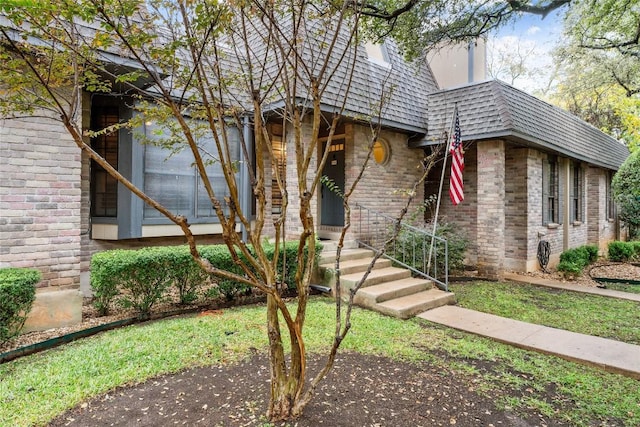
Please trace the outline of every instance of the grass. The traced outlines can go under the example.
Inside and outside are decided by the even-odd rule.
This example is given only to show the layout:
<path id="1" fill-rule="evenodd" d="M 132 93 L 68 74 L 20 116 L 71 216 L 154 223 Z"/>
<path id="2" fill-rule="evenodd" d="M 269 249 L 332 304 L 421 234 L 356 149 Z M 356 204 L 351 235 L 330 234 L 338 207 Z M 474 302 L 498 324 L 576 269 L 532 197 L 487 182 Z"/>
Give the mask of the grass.
<path id="1" fill-rule="evenodd" d="M 625 292 L 634 293 L 640 294 L 640 285 L 632 285 L 621 283 L 606 283 L 606 289 L 621 291 Z"/>
<path id="2" fill-rule="evenodd" d="M 106 392 L 120 385 L 137 383 L 158 375 L 200 365 L 231 363 L 247 356 L 253 347 L 266 352 L 264 306 L 228 309 L 221 316 L 208 316 L 177 318 L 114 330 L 49 351 L 20 359 L 0 366 L 0 425 L 22 426 L 43 425 L 57 415 L 89 398 Z M 473 387 L 494 398 L 500 407 L 515 409 L 530 406 L 553 417 L 575 425 L 600 424 L 600 420 L 615 419 L 629 426 L 640 424 L 640 388 L 637 381 L 555 358 L 514 348 L 418 320 L 404 321 L 388 318 L 372 312 L 355 309 L 352 332 L 343 343 L 342 350 L 377 355 L 419 363 L 425 362 L 456 372 L 459 380 L 473 382 Z M 314 299 L 309 303 L 305 333 L 307 349 L 313 354 L 328 348 L 333 332 L 334 304 L 326 299 Z M 553 388 L 556 397 L 549 401 L 546 391 Z M 522 394 L 522 390 L 528 390 L 525 397 L 513 399 Z"/>
<path id="3" fill-rule="evenodd" d="M 616 340 L 640 346 L 640 303 L 595 295 L 588 295 L 575 292 L 551 289 L 522 284 L 487 282 L 469 282 L 471 283 L 453 284 L 452 289 L 456 295 L 459 306 L 518 320 Z"/>

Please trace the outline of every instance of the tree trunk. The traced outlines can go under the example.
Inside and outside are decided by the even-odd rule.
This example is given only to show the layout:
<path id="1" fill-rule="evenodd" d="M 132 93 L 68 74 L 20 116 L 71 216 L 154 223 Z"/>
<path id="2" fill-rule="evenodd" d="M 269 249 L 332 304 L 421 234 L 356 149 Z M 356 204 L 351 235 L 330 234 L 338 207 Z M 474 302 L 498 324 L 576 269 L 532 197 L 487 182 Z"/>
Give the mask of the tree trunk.
<path id="1" fill-rule="evenodd" d="M 292 345 L 290 369 L 287 368 L 278 314 L 279 310 L 274 297 L 268 294 L 267 299 L 267 311 L 269 346 L 269 359 L 271 378 L 271 392 L 267 415 L 270 421 L 275 422 L 294 418 L 300 415 L 302 409 L 298 404 L 304 384 L 305 360 L 303 347 L 293 334 L 289 333 Z"/>

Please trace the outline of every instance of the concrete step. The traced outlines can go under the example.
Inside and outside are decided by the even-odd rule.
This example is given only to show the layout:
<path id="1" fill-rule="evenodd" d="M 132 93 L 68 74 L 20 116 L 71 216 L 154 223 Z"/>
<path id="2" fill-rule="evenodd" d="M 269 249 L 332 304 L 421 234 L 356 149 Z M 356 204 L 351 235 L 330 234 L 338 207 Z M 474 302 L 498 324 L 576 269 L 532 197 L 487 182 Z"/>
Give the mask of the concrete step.
<path id="1" fill-rule="evenodd" d="M 320 242 L 323 247 L 323 251 L 334 252 L 337 250 L 338 242 L 337 240 L 321 240 Z M 343 249 L 357 249 L 358 247 L 356 240 L 351 239 L 343 241 Z"/>
<path id="2" fill-rule="evenodd" d="M 404 279 L 411 277 L 410 271 L 405 269 L 393 267 L 388 267 L 386 268 L 372 270 L 363 284 L 362 287 L 374 286 L 386 282 Z M 361 280 L 364 275 L 364 271 L 345 275 L 341 275 L 341 280 L 343 290 L 351 289 Z"/>
<path id="3" fill-rule="evenodd" d="M 373 252 L 368 249 L 361 249 L 357 248 L 347 249 L 342 249 L 340 258 L 341 262 L 353 260 L 355 259 L 370 258 L 373 256 Z M 335 264 L 336 250 L 328 251 L 324 250 L 320 255 L 320 265 L 329 264 Z"/>
<path id="4" fill-rule="evenodd" d="M 372 309 L 387 315 L 403 319 L 407 319 L 414 316 L 419 313 L 438 307 L 446 305 L 452 305 L 456 303 L 455 294 L 448 292 L 433 288 L 428 290 L 376 304 Z"/>
<path id="5" fill-rule="evenodd" d="M 341 274 L 344 275 L 360 272 L 364 272 L 368 269 L 372 259 L 370 256 L 366 258 L 361 258 L 357 259 L 347 260 L 346 261 L 341 258 L 340 266 Z M 392 263 L 390 260 L 383 258 L 379 258 L 372 268 L 377 269 L 391 267 Z M 320 265 L 320 268 L 329 269 L 334 269 L 335 265 L 335 260 L 332 260 L 332 262 L 325 264 Z"/>
<path id="6" fill-rule="evenodd" d="M 404 279 L 388 282 L 360 289 L 356 294 L 354 300 L 355 304 L 368 308 L 372 308 L 375 304 L 417 293 L 430 289 L 434 286 L 431 281 L 421 278 L 415 278 L 411 277 Z"/>

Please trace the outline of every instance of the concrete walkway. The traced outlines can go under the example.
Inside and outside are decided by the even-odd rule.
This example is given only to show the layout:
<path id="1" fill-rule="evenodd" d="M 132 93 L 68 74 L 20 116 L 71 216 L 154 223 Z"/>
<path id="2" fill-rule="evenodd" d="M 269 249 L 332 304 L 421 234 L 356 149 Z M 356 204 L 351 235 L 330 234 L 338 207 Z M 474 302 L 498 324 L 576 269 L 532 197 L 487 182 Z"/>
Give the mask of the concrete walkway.
<path id="1" fill-rule="evenodd" d="M 558 356 L 568 360 L 598 367 L 608 371 L 640 379 L 640 346 L 544 326 L 518 321 L 454 306 L 443 306 L 418 315 L 418 317 L 446 326 L 487 337 L 522 348 Z M 640 302 L 640 295 L 595 288 L 580 287 L 558 283 L 535 283 L 538 279 L 526 277 L 526 282 L 561 289 L 584 292 L 612 297 L 628 299 Z M 514 278 L 508 277 L 504 279 L 516 281 Z"/>

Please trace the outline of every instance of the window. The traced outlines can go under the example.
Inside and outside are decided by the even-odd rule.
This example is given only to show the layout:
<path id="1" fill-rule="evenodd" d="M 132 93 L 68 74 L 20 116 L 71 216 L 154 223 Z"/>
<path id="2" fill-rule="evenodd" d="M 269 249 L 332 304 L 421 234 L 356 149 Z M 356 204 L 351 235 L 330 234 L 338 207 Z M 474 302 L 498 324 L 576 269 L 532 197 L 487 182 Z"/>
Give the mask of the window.
<path id="1" fill-rule="evenodd" d="M 217 220 L 214 209 L 194 163 L 192 151 L 185 145 L 184 149 L 172 151 L 159 145 L 145 144 L 144 151 L 144 191 L 152 198 L 156 200 L 172 212 L 176 214 L 188 217 L 191 223 Z M 217 198 L 222 201 L 230 194 L 220 165 L 217 160 L 218 154 L 213 137 L 206 136 L 206 132 L 202 132 L 203 136 L 198 142 L 203 159 L 207 165 L 206 170 L 214 192 Z M 145 137 L 151 140 L 158 140 L 167 136 L 162 128 L 152 123 L 145 123 L 144 128 Z M 234 128 L 229 128 L 229 136 L 232 157 L 236 162 L 239 158 L 239 142 L 240 136 L 238 130 Z M 143 216 L 144 221 L 163 220 L 164 216 L 153 208 L 145 204 Z"/>
<path id="2" fill-rule="evenodd" d="M 570 220 L 573 222 L 580 222 L 584 220 L 583 211 L 583 205 L 584 201 L 583 190 L 584 172 L 579 163 L 574 161 L 571 165 L 571 171 L 570 204 L 571 202 L 570 213 Z"/>
<path id="3" fill-rule="evenodd" d="M 272 199 L 272 213 L 277 215 L 282 213 L 283 196 L 276 178 L 276 169 L 285 188 L 286 186 L 286 150 L 284 142 L 282 140 L 282 136 L 277 136 L 273 135 L 272 140 L 273 158 L 275 163 L 272 167 L 272 183 L 271 187 Z"/>
<path id="4" fill-rule="evenodd" d="M 613 172 L 608 171 L 606 177 L 606 204 L 605 219 L 607 220 L 615 218 L 615 206 L 613 198 L 612 190 L 611 185 L 613 177 Z"/>
<path id="5" fill-rule="evenodd" d="M 559 191 L 560 187 L 559 182 L 559 177 L 558 162 L 556 156 L 551 156 L 543 162 L 543 224 L 560 224 L 560 196 Z"/>
<path id="6" fill-rule="evenodd" d="M 92 160 L 90 182 L 91 216 L 98 217 L 117 217 L 117 192 L 118 182 L 101 166 L 96 162 Z M 119 130 L 100 135 L 91 139 L 91 147 L 111 165 L 118 169 Z M 100 131 L 119 122 L 119 110 L 117 106 L 108 106 L 103 99 L 97 98 L 92 105 L 91 120 L 91 130 Z"/>
<path id="7" fill-rule="evenodd" d="M 385 165 L 389 161 L 390 155 L 390 151 L 389 146 L 387 142 L 383 140 L 376 140 L 373 147 L 373 157 L 376 163 L 381 165 Z"/>

